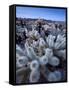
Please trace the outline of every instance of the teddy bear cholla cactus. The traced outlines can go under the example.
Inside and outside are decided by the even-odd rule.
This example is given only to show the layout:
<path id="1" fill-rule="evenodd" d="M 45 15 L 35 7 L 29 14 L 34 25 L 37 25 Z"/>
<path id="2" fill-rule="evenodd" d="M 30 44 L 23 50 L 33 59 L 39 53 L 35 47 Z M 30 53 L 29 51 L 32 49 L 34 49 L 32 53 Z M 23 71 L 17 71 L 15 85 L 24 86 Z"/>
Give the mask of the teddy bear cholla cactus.
<path id="1" fill-rule="evenodd" d="M 46 71 L 48 72 L 43 72 L 41 69 L 41 67 L 45 67 L 43 68 L 46 69 L 46 65 L 49 64 L 54 67 L 59 65 L 60 63 L 60 57 L 61 57 L 65 60 L 66 43 L 66 37 L 63 35 L 58 35 L 57 37 L 52 35 L 48 35 L 48 38 L 47 36 L 45 41 L 42 37 L 39 36 L 39 33 L 38 35 L 38 39 L 37 37 L 37 35 L 35 32 L 34 36 L 36 36 L 35 38 L 37 38 L 37 41 L 37 43 L 34 42 L 36 42 L 34 38 L 33 38 L 33 43 L 31 43 L 29 44 L 26 40 L 25 46 L 25 50 L 26 52 L 24 56 L 22 49 L 18 46 L 17 45 L 16 50 L 20 50 L 18 51 L 22 53 L 22 56 L 21 56 L 17 54 L 16 53 L 16 57 L 18 57 L 16 61 L 17 63 L 17 67 L 22 68 L 24 67 L 26 70 L 29 68 L 29 72 L 30 72 L 28 76 L 27 75 L 25 77 L 27 78 L 28 77 L 28 82 L 33 83 L 34 83 L 38 82 L 40 78 L 40 74 L 43 73 L 44 76 L 46 76 L 47 81 L 60 81 L 61 79 L 61 72 L 56 70 L 57 71 L 52 72 L 49 70 Z M 39 49 L 43 48 L 42 51 L 44 54 L 41 54 L 41 56 L 37 55 L 37 53 L 35 51 L 34 47 L 36 47 L 37 45 L 37 49 Z M 32 31 L 30 32 L 32 33 L 28 32 L 31 34 L 29 34 L 32 38 L 33 36 Z M 18 71 L 17 75 L 19 73 Z M 40 49 L 39 51 L 41 51 Z"/>

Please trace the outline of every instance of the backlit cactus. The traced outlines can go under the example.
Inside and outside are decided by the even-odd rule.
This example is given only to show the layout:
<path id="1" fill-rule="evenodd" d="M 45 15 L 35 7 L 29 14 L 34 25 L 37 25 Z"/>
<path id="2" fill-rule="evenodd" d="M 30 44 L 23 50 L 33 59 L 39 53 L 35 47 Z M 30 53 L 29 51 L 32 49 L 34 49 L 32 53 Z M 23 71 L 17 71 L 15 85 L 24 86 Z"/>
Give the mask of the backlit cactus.
<path id="1" fill-rule="evenodd" d="M 47 24 L 48 25 L 42 25 L 40 29 L 40 32 L 38 32 L 37 27 L 36 29 L 37 25 L 30 25 L 32 29 L 33 30 L 28 30 L 26 27 L 22 28 L 21 26 L 17 26 L 16 24 L 17 33 L 16 31 L 17 35 L 19 35 L 23 32 L 18 32 L 18 30 L 24 30 L 26 34 L 26 38 L 23 41 L 23 38 L 20 44 L 16 44 L 16 78 L 17 83 L 33 83 L 44 82 L 48 82 L 63 81 L 64 76 L 63 77 L 62 74 L 65 75 L 65 68 L 66 66 L 63 67 L 64 63 L 65 65 L 66 57 L 66 37 L 65 32 L 64 34 L 63 32 L 63 31 L 59 29 L 59 31 L 58 28 L 58 26 L 56 26 L 52 23 L 51 25 Z M 50 35 L 44 34 L 48 32 L 49 26 L 51 30 L 54 27 L 55 30 L 52 31 L 54 33 L 54 36 L 51 32 L 47 33 Z M 58 30 L 58 35 L 57 33 L 56 35 L 54 32 L 54 31 L 57 32 L 55 31 Z M 42 27 L 44 27 L 44 29 L 42 32 Z M 22 47 L 22 42 L 25 45 L 23 46 Z M 62 32 L 60 33 L 59 35 L 60 30 Z M 61 33 L 62 33 L 63 33 L 62 35 Z"/>

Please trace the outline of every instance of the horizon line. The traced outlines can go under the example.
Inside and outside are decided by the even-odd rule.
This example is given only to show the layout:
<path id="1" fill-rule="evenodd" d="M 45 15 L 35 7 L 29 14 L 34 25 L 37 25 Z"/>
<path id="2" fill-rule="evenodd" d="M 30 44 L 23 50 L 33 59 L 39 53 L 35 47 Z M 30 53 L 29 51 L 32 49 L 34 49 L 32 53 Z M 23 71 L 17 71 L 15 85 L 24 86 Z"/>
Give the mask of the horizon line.
<path id="1" fill-rule="evenodd" d="M 33 18 L 29 17 L 17 17 L 15 18 L 20 18 L 25 19 L 23 18 L 30 19 L 39 19 L 39 18 L 35 18 L 31 17 Z M 41 19 L 53 21 L 57 21 L 59 20 L 52 20 L 44 18 L 40 18 Z M 65 22 L 67 21 L 58 21 L 60 22 Z"/>

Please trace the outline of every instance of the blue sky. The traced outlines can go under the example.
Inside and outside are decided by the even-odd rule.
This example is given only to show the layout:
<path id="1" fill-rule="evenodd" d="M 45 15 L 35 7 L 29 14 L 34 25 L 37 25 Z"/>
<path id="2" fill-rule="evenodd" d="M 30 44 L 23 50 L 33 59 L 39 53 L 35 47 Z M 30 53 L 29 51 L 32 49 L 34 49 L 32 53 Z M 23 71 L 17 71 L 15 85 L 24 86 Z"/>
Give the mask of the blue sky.
<path id="1" fill-rule="evenodd" d="M 32 7 L 34 8 L 30 7 L 23 7 L 17 6 L 16 9 L 16 17 L 27 18 L 43 18 L 48 20 L 61 21 L 66 21 L 66 9 L 61 9 L 47 8 L 38 8 Z"/>

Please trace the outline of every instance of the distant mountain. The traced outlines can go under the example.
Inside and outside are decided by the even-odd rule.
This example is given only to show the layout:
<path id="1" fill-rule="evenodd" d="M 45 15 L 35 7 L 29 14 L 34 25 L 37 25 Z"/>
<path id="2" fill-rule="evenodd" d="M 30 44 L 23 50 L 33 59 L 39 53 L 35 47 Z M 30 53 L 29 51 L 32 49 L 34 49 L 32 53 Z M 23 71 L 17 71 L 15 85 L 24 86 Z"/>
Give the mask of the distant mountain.
<path id="1" fill-rule="evenodd" d="M 33 22 L 37 22 L 39 19 L 40 18 L 32 19 L 34 18 L 16 18 L 16 22 L 20 23 L 21 20 L 26 22 L 27 25 L 31 25 L 35 23 Z M 66 26 L 66 22 L 62 21 L 55 21 L 43 19 L 40 19 L 42 21 L 42 22 L 47 24 L 48 23 L 60 24 L 64 26 L 65 27 Z"/>

